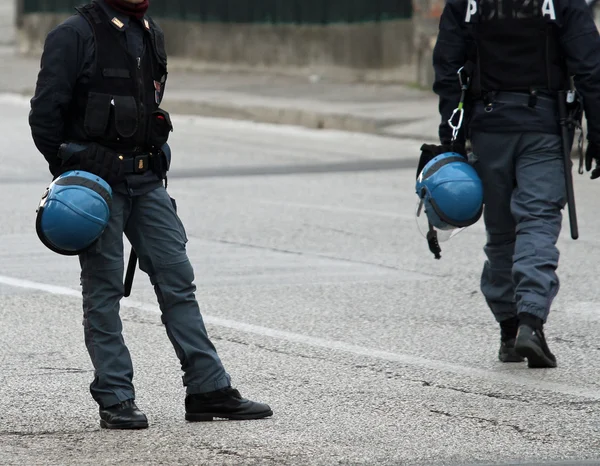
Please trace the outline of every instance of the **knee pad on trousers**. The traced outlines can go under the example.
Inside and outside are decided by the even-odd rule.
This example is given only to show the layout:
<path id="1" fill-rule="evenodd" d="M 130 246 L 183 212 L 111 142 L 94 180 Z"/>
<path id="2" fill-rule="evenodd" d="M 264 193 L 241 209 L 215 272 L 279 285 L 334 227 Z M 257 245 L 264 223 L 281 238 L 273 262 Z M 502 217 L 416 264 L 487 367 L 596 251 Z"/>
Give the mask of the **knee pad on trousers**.
<path id="1" fill-rule="evenodd" d="M 158 301 L 163 312 L 172 311 L 180 312 L 184 309 L 191 307 L 197 312 L 197 304 L 195 298 L 196 287 L 194 284 L 194 274 L 193 269 L 189 260 L 167 267 L 161 267 L 152 278 L 152 282 L 154 286 Z"/>

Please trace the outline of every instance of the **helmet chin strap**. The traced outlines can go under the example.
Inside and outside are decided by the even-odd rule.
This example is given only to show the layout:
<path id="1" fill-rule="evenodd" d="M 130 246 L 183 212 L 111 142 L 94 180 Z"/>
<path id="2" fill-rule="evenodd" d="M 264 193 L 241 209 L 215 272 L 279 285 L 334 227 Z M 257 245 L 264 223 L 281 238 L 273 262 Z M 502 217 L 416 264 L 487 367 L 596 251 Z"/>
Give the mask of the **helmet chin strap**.
<path id="1" fill-rule="evenodd" d="M 426 236 L 428 244 L 430 251 L 434 254 L 435 258 L 439 260 L 441 257 L 441 250 L 438 239 L 436 230 L 430 222 L 429 225 L 429 230 Z"/>
<path id="2" fill-rule="evenodd" d="M 434 254 L 436 260 L 441 258 L 441 249 L 439 245 L 438 237 L 437 236 L 437 232 L 432 224 L 428 220 L 429 229 L 426 236 L 428 243 L 430 251 Z M 421 215 L 424 204 L 424 198 L 421 198 L 417 211 L 417 216 Z"/>

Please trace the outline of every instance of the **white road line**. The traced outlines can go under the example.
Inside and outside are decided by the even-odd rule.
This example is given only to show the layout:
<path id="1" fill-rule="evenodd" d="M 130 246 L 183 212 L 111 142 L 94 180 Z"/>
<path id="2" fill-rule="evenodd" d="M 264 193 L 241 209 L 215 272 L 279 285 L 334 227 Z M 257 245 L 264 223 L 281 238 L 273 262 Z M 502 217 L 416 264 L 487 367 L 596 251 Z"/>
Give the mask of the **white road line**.
<path id="1" fill-rule="evenodd" d="M 591 386 L 578 386 L 555 382 L 550 382 L 535 376 L 531 378 L 519 375 L 503 370 L 494 371 L 458 365 L 442 361 L 424 358 L 416 356 L 379 350 L 347 343 L 299 334 L 207 315 L 203 314 L 203 318 L 206 323 L 248 333 L 305 345 L 353 354 L 428 369 L 484 379 L 505 384 L 509 383 L 526 387 L 537 391 L 542 390 L 573 396 L 582 397 L 596 400 L 600 400 L 600 390 Z M 81 292 L 68 288 L 4 276 L 0 276 L 0 284 L 26 289 L 41 291 L 57 295 L 81 298 Z M 125 298 L 121 302 L 122 307 L 128 307 L 153 313 L 160 313 L 158 306 Z"/>

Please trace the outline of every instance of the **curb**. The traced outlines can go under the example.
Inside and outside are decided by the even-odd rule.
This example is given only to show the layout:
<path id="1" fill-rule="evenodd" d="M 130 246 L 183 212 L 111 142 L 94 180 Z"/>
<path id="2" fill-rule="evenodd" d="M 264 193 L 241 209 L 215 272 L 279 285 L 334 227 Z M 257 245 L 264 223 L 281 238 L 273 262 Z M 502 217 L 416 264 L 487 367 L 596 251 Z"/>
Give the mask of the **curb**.
<path id="1" fill-rule="evenodd" d="M 418 134 L 399 134 L 390 129 L 404 123 L 414 123 L 415 119 L 389 119 L 365 117 L 346 113 L 330 113 L 299 108 L 252 105 L 239 105 L 210 101 L 195 101 L 175 99 L 163 102 L 165 109 L 173 114 L 220 118 L 278 125 L 286 125 L 302 127 L 311 129 L 334 130 L 368 134 L 402 140 L 421 140 L 425 143 L 436 143 L 438 139 Z"/>
<path id="2" fill-rule="evenodd" d="M 349 114 L 342 114 L 318 112 L 296 108 L 281 108 L 253 105 L 241 106 L 211 102 L 172 100 L 165 103 L 165 108 L 174 114 L 193 115 L 251 121 L 262 123 L 298 126 L 314 129 L 321 129 L 336 130 L 384 135 L 384 128 L 394 123 L 370 118 L 356 116 Z"/>

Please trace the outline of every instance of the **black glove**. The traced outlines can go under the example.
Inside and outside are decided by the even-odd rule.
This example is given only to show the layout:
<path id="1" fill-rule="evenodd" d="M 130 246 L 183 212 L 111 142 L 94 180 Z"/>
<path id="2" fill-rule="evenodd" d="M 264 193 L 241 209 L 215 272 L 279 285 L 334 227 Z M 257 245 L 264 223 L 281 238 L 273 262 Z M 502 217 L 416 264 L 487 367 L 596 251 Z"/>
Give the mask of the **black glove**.
<path id="1" fill-rule="evenodd" d="M 592 170 L 592 162 L 595 161 L 596 165 L 591 174 L 591 179 L 595 179 L 600 177 L 600 165 L 599 167 L 600 159 L 600 146 L 590 141 L 586 150 L 585 158 L 585 162 L 586 172 Z"/>
<path id="2" fill-rule="evenodd" d="M 419 160 L 416 177 L 418 178 L 420 174 L 423 169 L 432 159 L 441 154 L 448 152 L 455 152 L 467 158 L 466 151 L 464 146 L 460 144 L 455 143 L 453 144 L 448 144 L 436 145 L 424 144 L 420 147 L 422 152 Z"/>
<path id="3" fill-rule="evenodd" d="M 61 147 L 61 151 L 68 154 L 68 158 L 63 156 L 64 163 L 63 172 L 66 169 L 78 169 L 92 173 L 104 179 L 111 187 L 121 182 L 125 179 L 123 159 L 119 154 L 112 150 L 96 143 L 91 143 L 86 146 L 74 146 L 83 149 L 70 153 L 71 144 L 66 144 Z"/>

